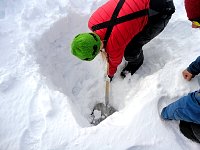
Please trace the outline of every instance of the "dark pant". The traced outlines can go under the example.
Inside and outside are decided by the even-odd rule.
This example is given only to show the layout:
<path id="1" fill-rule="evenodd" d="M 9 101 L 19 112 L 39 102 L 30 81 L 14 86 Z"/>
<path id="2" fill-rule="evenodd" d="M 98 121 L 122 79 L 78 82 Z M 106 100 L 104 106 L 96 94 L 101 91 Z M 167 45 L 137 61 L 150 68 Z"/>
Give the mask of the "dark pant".
<path id="1" fill-rule="evenodd" d="M 163 31 L 170 19 L 175 9 L 173 2 L 171 1 L 169 5 L 165 6 L 167 8 L 163 12 L 153 16 L 150 16 L 147 24 L 141 32 L 139 33 L 130 41 L 125 50 L 124 55 L 126 61 L 136 64 L 138 63 L 139 64 L 144 58 L 143 59 L 143 54 L 142 47 Z M 170 8 L 171 12 L 167 12 L 168 8 Z"/>
<path id="2" fill-rule="evenodd" d="M 183 135 L 189 139 L 190 139 L 195 142 L 200 143 L 200 125 L 198 124 L 192 123 L 190 122 L 180 121 L 179 127 L 181 132 L 182 132 Z"/>

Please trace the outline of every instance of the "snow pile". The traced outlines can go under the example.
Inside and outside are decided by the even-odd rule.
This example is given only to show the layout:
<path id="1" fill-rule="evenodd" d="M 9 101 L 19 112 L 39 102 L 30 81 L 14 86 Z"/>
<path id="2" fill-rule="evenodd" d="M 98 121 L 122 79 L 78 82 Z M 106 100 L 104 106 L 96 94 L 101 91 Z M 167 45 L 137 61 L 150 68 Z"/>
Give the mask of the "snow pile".
<path id="1" fill-rule="evenodd" d="M 46 1 L 32 0 L 28 1 L 22 0 L 17 1 L 11 0 L 0 0 L 0 51 L 1 49 L 0 61 L 0 149 L 5 150 L 40 150 L 45 150 L 49 149 L 56 150 L 66 150 L 71 149 L 76 150 L 109 149 L 122 150 L 126 149 L 131 150 L 170 150 L 198 150 L 200 146 L 185 138 L 178 129 L 178 122 L 172 121 L 170 122 L 162 121 L 159 116 L 161 108 L 191 91 L 198 89 L 197 77 L 190 82 L 185 81 L 181 75 L 182 70 L 186 68 L 199 54 L 200 46 L 199 30 L 192 29 L 190 23 L 187 19 L 182 2 L 175 0 L 176 12 L 166 29 L 150 43 L 144 47 L 144 65 L 133 76 L 129 76 L 123 80 L 119 77 L 120 71 L 124 65 L 124 61 L 119 67 L 111 86 L 111 105 L 120 111 L 118 111 L 97 126 L 92 126 L 90 115 L 94 105 L 99 102 L 104 102 L 105 83 L 104 79 L 105 69 L 105 64 L 99 55 L 93 62 L 82 62 L 71 55 L 70 50 L 70 44 L 73 37 L 80 32 L 87 32 L 87 21 L 92 11 L 105 2 L 105 0 L 56 0 Z"/>

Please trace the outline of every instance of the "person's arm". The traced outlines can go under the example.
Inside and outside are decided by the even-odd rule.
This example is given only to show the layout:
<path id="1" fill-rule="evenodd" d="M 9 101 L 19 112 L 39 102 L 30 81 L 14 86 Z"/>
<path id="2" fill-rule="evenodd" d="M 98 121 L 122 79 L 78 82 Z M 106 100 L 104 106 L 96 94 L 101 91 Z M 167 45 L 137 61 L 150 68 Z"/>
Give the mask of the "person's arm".
<path id="1" fill-rule="evenodd" d="M 197 76 L 200 72 L 200 55 L 195 61 L 191 63 L 187 69 L 182 72 L 184 79 L 188 80 L 189 82 L 196 74 Z"/>
<path id="2" fill-rule="evenodd" d="M 122 49 L 125 47 L 121 47 L 119 48 L 118 46 L 118 48 L 110 50 L 108 53 L 108 54 L 109 70 L 108 75 L 112 77 L 113 77 L 117 70 L 118 65 L 122 62 L 124 51 Z"/>
<path id="3" fill-rule="evenodd" d="M 118 65 L 122 62 L 120 61 L 113 61 L 113 59 L 109 59 L 109 69 L 108 76 L 110 77 L 114 77 L 115 72 L 116 73 Z"/>

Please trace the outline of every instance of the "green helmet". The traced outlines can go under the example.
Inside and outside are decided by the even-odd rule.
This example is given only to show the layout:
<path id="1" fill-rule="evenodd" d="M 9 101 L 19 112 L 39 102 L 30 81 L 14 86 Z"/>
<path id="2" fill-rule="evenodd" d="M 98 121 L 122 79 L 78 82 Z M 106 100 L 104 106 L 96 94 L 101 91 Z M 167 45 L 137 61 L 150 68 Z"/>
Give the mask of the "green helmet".
<path id="1" fill-rule="evenodd" d="M 93 33 L 81 33 L 83 34 L 78 34 L 73 40 L 71 46 L 71 50 L 72 54 L 79 58 L 79 59 L 89 61 L 93 60 L 99 52 L 100 50 L 101 42 L 100 38 L 97 34 Z"/>

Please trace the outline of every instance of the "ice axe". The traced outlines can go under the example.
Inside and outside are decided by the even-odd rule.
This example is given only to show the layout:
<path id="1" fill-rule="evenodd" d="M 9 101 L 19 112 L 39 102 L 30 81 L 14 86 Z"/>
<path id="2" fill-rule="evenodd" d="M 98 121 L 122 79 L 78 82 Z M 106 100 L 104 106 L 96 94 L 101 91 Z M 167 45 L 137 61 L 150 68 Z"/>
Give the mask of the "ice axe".
<path id="1" fill-rule="evenodd" d="M 116 110 L 115 108 L 109 105 L 110 91 L 110 79 L 107 75 L 106 79 L 105 88 L 105 104 L 103 103 L 99 103 L 95 105 L 91 114 L 92 118 L 92 120 L 91 124 L 97 125 L 98 124 L 109 116 L 113 114 Z M 108 69 L 108 62 L 107 64 L 107 71 Z"/>

